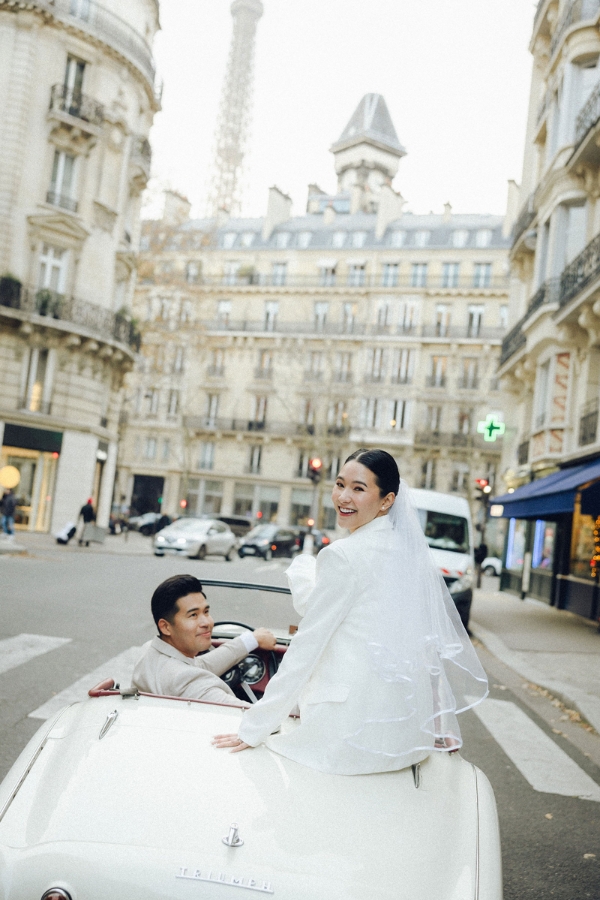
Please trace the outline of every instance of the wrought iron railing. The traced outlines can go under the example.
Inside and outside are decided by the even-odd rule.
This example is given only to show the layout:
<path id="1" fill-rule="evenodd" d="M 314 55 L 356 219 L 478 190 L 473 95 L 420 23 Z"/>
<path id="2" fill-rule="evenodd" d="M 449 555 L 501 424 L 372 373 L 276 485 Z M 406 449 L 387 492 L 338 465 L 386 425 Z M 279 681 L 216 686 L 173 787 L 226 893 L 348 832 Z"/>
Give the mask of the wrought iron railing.
<path id="1" fill-rule="evenodd" d="M 545 304 L 549 304 L 559 302 L 561 278 L 552 278 L 544 282 L 532 298 L 529 303 L 524 319 L 528 318 L 538 309 Z"/>
<path id="2" fill-rule="evenodd" d="M 562 308 L 600 276 L 600 234 L 598 234 L 587 246 L 563 271 L 560 280 L 559 304 Z"/>
<path id="3" fill-rule="evenodd" d="M 283 287 L 287 288 L 306 287 L 331 288 L 336 287 L 336 281 L 324 282 L 320 275 L 298 275 L 288 273 L 283 284 L 280 276 L 269 273 L 241 271 L 236 273 L 226 272 L 219 275 L 201 274 L 197 282 L 198 286 L 235 287 Z M 452 286 L 452 290 L 509 290 L 509 280 L 507 276 L 499 275 L 488 278 L 480 274 L 461 276 Z M 450 289 L 444 282 L 443 274 L 438 277 L 429 276 L 426 284 L 415 284 L 408 274 L 406 277 L 399 277 L 394 287 L 388 290 L 404 290 L 408 288 L 437 289 Z M 359 284 L 349 280 L 344 283 L 341 278 L 337 280 L 337 285 L 343 284 L 346 289 L 357 290 L 368 288 L 377 288 L 381 290 L 381 276 L 376 273 L 367 273 Z"/>
<path id="4" fill-rule="evenodd" d="M 446 386 L 446 375 L 431 375 L 426 377 L 426 387 L 443 388 Z"/>
<path id="5" fill-rule="evenodd" d="M 102 104 L 85 94 L 67 87 L 63 84 L 54 84 L 51 90 L 50 110 L 60 111 L 80 120 L 87 122 L 97 127 L 102 125 L 104 118 L 104 108 Z"/>
<path id="6" fill-rule="evenodd" d="M 51 190 L 47 192 L 46 198 L 46 202 L 52 205 L 57 206 L 72 212 L 77 212 L 79 202 L 68 196 Z"/>
<path id="7" fill-rule="evenodd" d="M 545 304 L 560 303 L 562 278 L 552 278 L 545 282 L 536 292 L 530 302 L 524 316 L 517 322 L 513 328 L 503 339 L 500 360 L 501 366 L 526 343 L 526 338 L 523 332 L 523 326 L 533 313 Z"/>
<path id="8" fill-rule="evenodd" d="M 577 116 L 576 123 L 575 138 L 576 146 L 581 143 L 591 128 L 596 125 L 600 118 L 600 84 L 595 88 Z"/>
<path id="9" fill-rule="evenodd" d="M 17 291 L 4 292 L 0 283 L 0 306 L 18 310 L 29 315 L 36 315 L 64 322 L 87 329 L 104 339 L 116 340 L 127 345 L 138 352 L 141 345 L 141 336 L 134 322 L 122 314 L 113 312 L 95 304 L 44 288 L 28 288 L 20 285 Z"/>
<path id="10" fill-rule="evenodd" d="M 475 390 L 479 388 L 480 380 L 477 378 L 462 377 L 458 380 L 457 385 L 458 389 L 465 390 Z"/>
<path id="11" fill-rule="evenodd" d="M 526 344 L 526 337 L 522 330 L 523 320 L 520 320 L 505 337 L 502 342 L 500 361 L 501 366 L 519 350 Z"/>
<path id="12" fill-rule="evenodd" d="M 232 319 L 201 323 L 207 332 L 239 332 L 285 334 L 354 335 L 352 336 L 369 335 L 377 336 L 381 334 L 381 327 L 376 324 L 354 322 L 351 330 L 346 323 L 323 323 L 318 325 L 314 322 L 288 322 L 277 319 L 267 323 L 263 320 L 233 320 Z M 447 329 L 443 339 L 448 341 L 453 340 L 500 341 L 505 333 L 505 328 L 490 326 L 481 326 L 476 334 L 467 326 L 454 326 Z M 400 325 L 389 326 L 385 333 L 392 336 L 438 337 L 434 325 L 412 326 L 408 328 Z"/>
<path id="13" fill-rule="evenodd" d="M 517 450 L 517 462 L 520 467 L 527 464 L 529 457 L 529 439 L 520 443 Z"/>
<path id="14" fill-rule="evenodd" d="M 600 0 L 571 0 L 570 4 L 568 4 L 564 14 L 557 24 L 551 39 L 550 56 L 552 57 L 561 43 L 566 32 L 571 26 L 580 22 L 589 21 L 594 20 L 600 10 Z"/>
<path id="15" fill-rule="evenodd" d="M 597 439 L 599 410 L 599 403 L 598 398 L 594 398 L 586 403 L 582 408 L 579 423 L 579 446 L 585 446 L 595 443 Z"/>
<path id="16" fill-rule="evenodd" d="M 456 447 L 482 449 L 501 452 L 501 443 L 493 445 L 485 441 L 482 435 L 475 434 L 453 433 L 437 431 L 418 431 L 415 435 L 414 444 L 429 447 Z"/>
<path id="17" fill-rule="evenodd" d="M 524 205 L 513 227 L 512 234 L 512 243 L 515 244 L 521 236 L 529 227 L 535 218 L 536 214 L 536 211 L 534 203 L 534 194 L 531 194 Z"/>

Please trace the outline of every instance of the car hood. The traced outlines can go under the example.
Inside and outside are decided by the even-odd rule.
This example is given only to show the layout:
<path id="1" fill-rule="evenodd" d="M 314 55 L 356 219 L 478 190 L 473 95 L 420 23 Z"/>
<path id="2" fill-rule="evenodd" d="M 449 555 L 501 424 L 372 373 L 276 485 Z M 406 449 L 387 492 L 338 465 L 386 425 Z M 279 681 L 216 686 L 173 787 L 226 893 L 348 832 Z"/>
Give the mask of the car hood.
<path id="1" fill-rule="evenodd" d="M 431 548 L 434 560 L 441 573 L 446 577 L 457 578 L 462 577 L 468 568 L 473 566 L 473 562 L 470 555 L 436 548 Z"/>
<path id="2" fill-rule="evenodd" d="M 385 900 L 473 900 L 477 861 L 477 771 L 457 755 L 435 754 L 422 764 L 422 785 L 416 789 L 412 770 L 364 776 L 332 776 L 304 767 L 263 748 L 236 754 L 211 748 L 213 734 L 235 731 L 242 713 L 239 709 L 158 699 L 112 696 L 90 700 L 70 708 L 52 728 L 44 746 L 0 823 L 0 884 L 8 885 L 5 900 L 31 900 L 52 886 L 63 886 L 76 898 L 91 900 L 168 900 L 216 897 L 213 881 L 220 881 L 219 898 L 243 900 L 243 890 L 288 900 L 337 900 L 376 896 Z M 20 759 L 0 791 L 0 809 L 16 779 L 28 760 Z M 230 849 L 221 840 L 236 822 L 244 845 Z M 119 715 L 101 740 L 99 731 L 113 710 Z"/>

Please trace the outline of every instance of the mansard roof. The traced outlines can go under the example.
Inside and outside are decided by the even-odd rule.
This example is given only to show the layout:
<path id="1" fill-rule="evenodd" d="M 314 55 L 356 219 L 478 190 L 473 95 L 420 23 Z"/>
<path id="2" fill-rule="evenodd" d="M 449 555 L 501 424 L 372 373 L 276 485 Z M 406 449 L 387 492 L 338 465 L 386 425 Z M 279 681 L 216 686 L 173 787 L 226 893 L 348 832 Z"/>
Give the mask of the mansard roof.
<path id="1" fill-rule="evenodd" d="M 406 155 L 406 151 L 399 140 L 386 103 L 382 95 L 378 94 L 366 94 L 360 102 L 357 108 L 337 142 L 332 145 L 331 151 L 335 153 L 355 145 L 367 142 L 383 149 L 399 157 Z"/>

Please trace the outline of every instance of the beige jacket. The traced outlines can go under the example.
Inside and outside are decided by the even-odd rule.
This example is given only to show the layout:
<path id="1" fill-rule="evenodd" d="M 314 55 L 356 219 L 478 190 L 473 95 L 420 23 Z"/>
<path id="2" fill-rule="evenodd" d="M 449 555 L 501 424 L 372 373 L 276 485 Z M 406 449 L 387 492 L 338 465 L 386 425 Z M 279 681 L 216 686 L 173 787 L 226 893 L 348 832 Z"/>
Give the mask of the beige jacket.
<path id="1" fill-rule="evenodd" d="M 145 652 L 135 666 L 132 683 L 140 691 L 155 694 L 205 700 L 220 703 L 240 705 L 241 701 L 237 699 L 229 687 L 218 677 L 245 658 L 248 654 L 247 646 L 240 637 L 226 642 L 219 647 L 193 659 L 185 656 L 172 646 L 156 636 L 145 645 Z"/>

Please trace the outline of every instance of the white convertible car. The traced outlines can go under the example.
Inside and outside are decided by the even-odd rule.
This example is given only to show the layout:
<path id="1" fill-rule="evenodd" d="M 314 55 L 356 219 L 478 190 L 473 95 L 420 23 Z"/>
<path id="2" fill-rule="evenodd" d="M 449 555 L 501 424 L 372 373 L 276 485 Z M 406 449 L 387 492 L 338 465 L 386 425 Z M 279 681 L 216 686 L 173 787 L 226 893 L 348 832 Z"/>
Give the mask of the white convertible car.
<path id="1" fill-rule="evenodd" d="M 499 834 L 494 796 L 486 776 L 457 753 L 435 753 L 420 765 L 399 772 L 361 776 L 330 776 L 297 764 L 263 748 L 234 755 L 211 747 L 212 735 L 235 731 L 244 709 L 118 690 L 109 679 L 91 691 L 88 700 L 71 705 L 44 724 L 19 757 L 0 788 L 0 900 L 239 900 L 256 894 L 291 900 L 502 900 Z M 260 694 L 286 648 L 283 641 L 274 653 L 258 650 L 227 675 L 228 682 L 243 692 L 243 681 Z M 222 640 L 237 634 L 236 622 L 214 631 Z M 284 728 L 297 727 L 291 717 Z"/>

